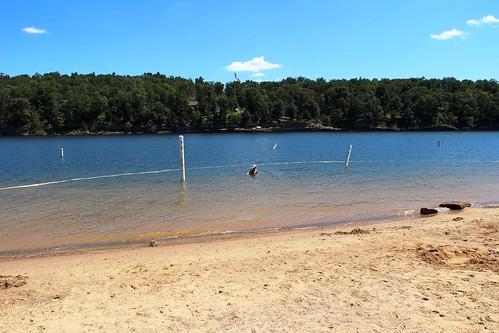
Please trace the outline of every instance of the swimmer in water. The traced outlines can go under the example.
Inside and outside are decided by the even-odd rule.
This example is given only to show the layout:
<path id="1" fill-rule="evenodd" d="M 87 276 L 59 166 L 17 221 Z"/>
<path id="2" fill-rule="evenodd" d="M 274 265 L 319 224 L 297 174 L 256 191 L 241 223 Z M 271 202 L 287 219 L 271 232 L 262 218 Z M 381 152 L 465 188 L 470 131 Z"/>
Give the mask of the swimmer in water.
<path id="1" fill-rule="evenodd" d="M 257 166 L 254 164 L 253 164 L 250 169 L 248 173 L 249 176 L 253 176 L 253 177 L 257 175 L 258 173 Z"/>

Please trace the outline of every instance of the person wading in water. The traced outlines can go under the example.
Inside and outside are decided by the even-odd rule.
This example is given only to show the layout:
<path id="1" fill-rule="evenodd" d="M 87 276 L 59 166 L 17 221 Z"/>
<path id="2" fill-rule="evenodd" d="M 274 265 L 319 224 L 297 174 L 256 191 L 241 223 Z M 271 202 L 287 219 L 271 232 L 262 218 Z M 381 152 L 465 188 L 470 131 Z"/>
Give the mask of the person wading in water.
<path id="1" fill-rule="evenodd" d="M 254 164 L 253 164 L 250 169 L 248 173 L 248 175 L 253 177 L 257 175 L 258 173 L 257 166 Z"/>

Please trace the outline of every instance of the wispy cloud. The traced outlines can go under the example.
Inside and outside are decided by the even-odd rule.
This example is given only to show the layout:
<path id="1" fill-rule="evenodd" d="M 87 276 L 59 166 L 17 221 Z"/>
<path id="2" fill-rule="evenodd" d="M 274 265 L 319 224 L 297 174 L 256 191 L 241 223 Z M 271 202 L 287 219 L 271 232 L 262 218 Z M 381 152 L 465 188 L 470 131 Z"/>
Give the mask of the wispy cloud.
<path id="1" fill-rule="evenodd" d="M 486 16 L 485 16 L 480 19 L 469 19 L 466 23 L 471 26 L 488 25 L 493 24 L 497 24 L 499 23 L 499 19 L 496 17 L 492 15 L 488 15 Z"/>
<path id="2" fill-rule="evenodd" d="M 256 78 L 265 76 L 266 74 L 261 72 L 257 72 L 250 75 L 253 77 L 257 77 Z"/>
<path id="3" fill-rule="evenodd" d="M 434 39 L 441 40 L 446 40 L 458 37 L 464 38 L 466 35 L 466 33 L 460 30 L 456 29 L 452 29 L 443 32 L 439 34 L 431 34 L 430 37 Z"/>
<path id="4" fill-rule="evenodd" d="M 470 19 L 466 21 L 467 24 L 471 26 L 477 26 L 481 24 L 480 20 L 474 19 Z"/>
<path id="5" fill-rule="evenodd" d="M 229 71 L 235 72 L 239 71 L 260 72 L 266 70 L 274 69 L 283 67 L 281 65 L 268 62 L 264 59 L 264 55 L 259 57 L 256 57 L 250 60 L 241 62 L 242 61 L 236 61 L 232 63 L 225 68 Z"/>
<path id="6" fill-rule="evenodd" d="M 46 29 L 34 27 L 33 26 L 29 26 L 22 29 L 23 32 L 30 34 L 44 34 L 48 33 Z"/>

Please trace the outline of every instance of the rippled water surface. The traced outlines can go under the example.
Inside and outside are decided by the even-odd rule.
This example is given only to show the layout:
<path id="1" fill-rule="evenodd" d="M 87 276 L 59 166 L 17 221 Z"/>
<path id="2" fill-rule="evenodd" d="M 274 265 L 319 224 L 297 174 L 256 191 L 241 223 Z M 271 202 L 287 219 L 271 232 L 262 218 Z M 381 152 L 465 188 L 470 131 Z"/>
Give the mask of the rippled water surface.
<path id="1" fill-rule="evenodd" d="M 178 139 L 177 135 L 26 138 L 0 138 L 0 255 L 26 251 L 73 248 L 160 238 L 340 223 L 409 214 L 423 206 L 435 206 L 440 200 L 465 199 L 477 204 L 499 203 L 499 132 L 462 133 L 309 133 L 189 134 L 185 135 L 187 174 L 187 184 L 180 185 L 178 166 Z M 245 175 L 252 163 L 258 164 L 259 174 L 255 179 Z M 350 167 L 345 171 L 344 162 L 349 144 L 353 145 Z M 59 158 L 59 147 L 64 147 L 65 157 Z"/>

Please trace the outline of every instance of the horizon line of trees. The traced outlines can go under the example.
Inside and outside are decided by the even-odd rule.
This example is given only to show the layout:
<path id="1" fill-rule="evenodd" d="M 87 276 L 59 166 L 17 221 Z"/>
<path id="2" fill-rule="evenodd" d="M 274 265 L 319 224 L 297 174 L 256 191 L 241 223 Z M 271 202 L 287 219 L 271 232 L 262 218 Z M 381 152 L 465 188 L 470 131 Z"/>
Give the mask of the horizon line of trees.
<path id="1" fill-rule="evenodd" d="M 326 80 L 321 78 L 314 80 L 301 77 L 284 79 L 279 82 L 207 82 L 201 77 L 194 80 L 177 77 L 148 73 L 138 76 L 79 74 L 63 75 L 56 73 L 10 76 L 0 73 L 0 135 L 39 135 L 109 131 L 154 133 L 160 131 L 210 130 L 276 126 L 310 123 L 350 130 L 391 129 L 407 130 L 440 128 L 467 129 L 499 129 L 499 83 L 495 80 L 458 80 L 454 78 L 432 79 L 419 78 L 397 79 L 374 79 Z"/>

